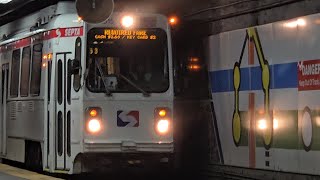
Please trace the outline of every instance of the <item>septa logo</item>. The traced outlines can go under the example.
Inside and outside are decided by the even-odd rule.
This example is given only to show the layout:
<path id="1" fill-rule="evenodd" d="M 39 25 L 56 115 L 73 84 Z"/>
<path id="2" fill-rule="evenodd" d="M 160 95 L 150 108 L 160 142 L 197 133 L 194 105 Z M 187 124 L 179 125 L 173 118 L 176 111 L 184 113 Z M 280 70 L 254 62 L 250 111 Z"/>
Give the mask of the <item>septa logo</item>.
<path id="1" fill-rule="evenodd" d="M 65 30 L 65 34 L 64 35 L 65 37 L 80 36 L 82 35 L 82 31 L 81 30 L 83 29 L 79 28 L 68 28 L 66 29 Z"/>
<path id="2" fill-rule="evenodd" d="M 139 111 L 125 111 L 119 110 L 121 111 L 117 111 L 117 126 L 120 127 L 138 127 L 139 125 Z"/>

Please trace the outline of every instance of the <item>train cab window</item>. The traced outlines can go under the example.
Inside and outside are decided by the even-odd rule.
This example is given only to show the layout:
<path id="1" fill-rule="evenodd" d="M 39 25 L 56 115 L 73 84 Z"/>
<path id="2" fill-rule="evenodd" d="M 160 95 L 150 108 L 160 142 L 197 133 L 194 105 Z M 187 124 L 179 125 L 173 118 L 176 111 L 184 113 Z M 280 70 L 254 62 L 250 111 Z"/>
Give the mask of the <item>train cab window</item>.
<path id="1" fill-rule="evenodd" d="M 28 47 L 23 48 L 22 54 L 21 73 L 21 78 L 20 91 L 20 95 L 23 97 L 28 96 L 29 86 L 29 80 L 30 68 L 31 50 L 30 46 Z"/>
<path id="2" fill-rule="evenodd" d="M 30 94 L 36 96 L 38 96 L 40 93 L 41 74 L 42 56 L 42 44 L 38 44 L 33 46 L 32 59 L 32 68 L 31 81 Z"/>
<path id="3" fill-rule="evenodd" d="M 16 49 L 18 50 L 13 51 L 12 57 L 11 70 L 11 76 L 10 93 L 10 97 L 16 97 L 18 96 L 19 82 L 20 64 L 20 49 Z"/>
<path id="4" fill-rule="evenodd" d="M 142 33 L 147 35 L 145 36 L 151 38 L 140 39 L 136 39 L 125 36 L 123 38 L 117 39 L 108 38 L 97 41 L 96 36 L 107 32 L 122 32 L 122 30 L 116 29 L 108 29 L 98 28 L 96 29 L 91 29 L 88 33 L 88 58 L 87 60 L 88 76 L 86 84 L 88 88 L 91 92 L 103 92 L 107 91 L 121 93 L 135 93 L 140 92 L 139 88 L 149 93 L 162 93 L 167 91 L 169 87 L 167 43 L 167 36 L 165 31 L 161 29 L 146 29 L 134 31 L 130 33 Z"/>

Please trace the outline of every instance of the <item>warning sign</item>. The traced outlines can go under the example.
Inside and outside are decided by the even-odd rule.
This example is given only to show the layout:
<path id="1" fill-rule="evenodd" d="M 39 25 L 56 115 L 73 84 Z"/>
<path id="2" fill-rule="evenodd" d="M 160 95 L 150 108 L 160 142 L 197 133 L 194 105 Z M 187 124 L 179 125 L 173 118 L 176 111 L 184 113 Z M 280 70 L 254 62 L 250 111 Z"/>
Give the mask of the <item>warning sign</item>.
<path id="1" fill-rule="evenodd" d="M 302 61 L 298 62 L 298 90 L 300 91 L 315 90 L 319 90 L 320 88 L 320 60 L 309 60 L 307 61 Z"/>

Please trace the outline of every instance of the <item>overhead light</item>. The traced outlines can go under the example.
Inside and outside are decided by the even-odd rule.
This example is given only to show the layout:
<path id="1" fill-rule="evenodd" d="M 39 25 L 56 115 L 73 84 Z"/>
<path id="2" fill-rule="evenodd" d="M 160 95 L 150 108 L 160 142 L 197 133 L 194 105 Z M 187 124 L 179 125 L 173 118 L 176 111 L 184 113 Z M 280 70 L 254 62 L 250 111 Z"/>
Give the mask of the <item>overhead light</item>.
<path id="1" fill-rule="evenodd" d="M 11 2 L 13 0 L 0 0 L 0 4 L 5 4 Z"/>
<path id="2" fill-rule="evenodd" d="M 299 26 L 306 26 L 306 21 L 303 19 L 299 18 L 299 19 L 293 21 L 287 22 L 283 25 L 286 27 L 291 28 L 295 28 Z"/>
<path id="3" fill-rule="evenodd" d="M 134 23 L 134 20 L 132 16 L 125 16 L 123 17 L 121 22 L 124 27 L 127 28 L 131 27 Z"/>

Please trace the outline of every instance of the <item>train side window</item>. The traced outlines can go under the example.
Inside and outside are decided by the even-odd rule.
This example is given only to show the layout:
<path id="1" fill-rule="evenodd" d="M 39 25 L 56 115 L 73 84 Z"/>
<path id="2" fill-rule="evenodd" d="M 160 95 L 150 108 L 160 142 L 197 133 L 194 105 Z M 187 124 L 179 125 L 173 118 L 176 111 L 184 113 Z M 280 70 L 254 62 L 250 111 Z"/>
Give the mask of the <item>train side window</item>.
<path id="1" fill-rule="evenodd" d="M 12 57 L 11 70 L 11 74 L 10 91 L 10 97 L 16 97 L 18 96 L 19 82 L 20 64 L 20 49 L 16 49 L 18 50 L 13 51 Z"/>
<path id="2" fill-rule="evenodd" d="M 21 96 L 24 97 L 28 96 L 29 86 L 29 80 L 30 68 L 31 50 L 30 46 L 23 48 L 22 54 L 21 75 L 20 93 Z"/>
<path id="3" fill-rule="evenodd" d="M 33 96 L 38 96 L 40 93 L 41 74 L 42 56 L 42 44 L 37 44 L 33 46 L 32 59 L 32 68 L 31 81 L 30 94 L 35 95 Z"/>

